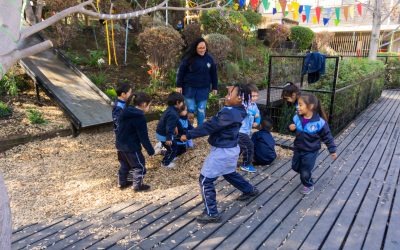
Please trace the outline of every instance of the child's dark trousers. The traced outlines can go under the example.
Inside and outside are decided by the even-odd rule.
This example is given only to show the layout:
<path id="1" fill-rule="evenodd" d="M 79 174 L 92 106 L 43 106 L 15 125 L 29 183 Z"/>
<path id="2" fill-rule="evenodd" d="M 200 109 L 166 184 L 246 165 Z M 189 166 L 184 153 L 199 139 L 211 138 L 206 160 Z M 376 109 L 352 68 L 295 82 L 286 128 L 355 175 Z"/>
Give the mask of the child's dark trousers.
<path id="1" fill-rule="evenodd" d="M 140 152 L 124 152 L 118 151 L 118 159 L 120 163 L 120 168 L 118 173 L 119 179 L 119 184 L 123 186 L 128 184 L 127 183 L 127 178 L 130 170 L 131 170 L 133 178 L 133 187 L 138 187 L 142 185 L 143 180 L 144 176 L 146 173 L 145 163 L 145 159 L 142 153 Z"/>
<path id="2" fill-rule="evenodd" d="M 292 163 L 292 169 L 298 173 L 300 174 L 300 178 L 303 185 L 307 187 L 310 187 L 314 185 L 314 183 L 312 177 L 312 171 L 315 165 L 315 164 L 318 154 L 319 151 L 309 152 L 296 149 L 293 156 Z"/>
<path id="3" fill-rule="evenodd" d="M 243 166 L 247 166 L 252 164 L 254 153 L 254 145 L 249 135 L 248 135 L 244 133 L 239 133 L 239 138 L 238 142 L 240 149 L 240 155 L 242 155 L 243 159 Z"/>
<path id="4" fill-rule="evenodd" d="M 214 182 L 219 177 L 212 178 L 208 178 L 200 174 L 199 180 L 203 201 L 205 205 L 204 213 L 209 214 L 207 215 L 213 216 L 218 214 L 216 196 L 216 192 Z M 223 175 L 226 181 L 244 193 L 249 193 L 253 191 L 254 187 L 239 174 L 236 172 L 234 172 L 229 174 Z"/>

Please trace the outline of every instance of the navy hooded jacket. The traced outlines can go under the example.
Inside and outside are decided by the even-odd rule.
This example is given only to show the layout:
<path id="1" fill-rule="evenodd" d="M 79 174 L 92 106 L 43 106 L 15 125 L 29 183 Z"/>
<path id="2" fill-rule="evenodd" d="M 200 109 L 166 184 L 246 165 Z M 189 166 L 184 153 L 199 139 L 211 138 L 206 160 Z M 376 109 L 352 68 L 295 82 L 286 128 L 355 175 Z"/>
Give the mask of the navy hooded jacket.
<path id="1" fill-rule="evenodd" d="M 165 110 L 160 119 L 157 126 L 156 131 L 157 134 L 163 137 L 165 137 L 165 141 L 173 141 L 174 139 L 174 133 L 179 121 L 179 113 L 177 108 L 173 106 L 167 106 L 169 107 Z"/>
<path id="2" fill-rule="evenodd" d="M 117 99 L 114 106 L 112 111 L 113 125 L 113 129 L 116 135 L 119 125 L 119 118 L 122 111 L 125 108 L 126 102 L 122 100 Z"/>
<path id="3" fill-rule="evenodd" d="M 257 132 L 253 134 L 251 139 L 252 139 L 254 146 L 254 157 L 255 161 L 260 163 L 267 162 L 271 162 L 276 159 L 277 156 L 275 150 L 275 141 L 270 132 L 264 129 L 262 129 Z"/>
<path id="4" fill-rule="evenodd" d="M 118 151 L 127 152 L 137 152 L 141 151 L 141 144 L 144 147 L 149 155 L 154 155 L 154 150 L 148 136 L 148 132 L 146 120 L 145 116 L 143 111 L 139 109 L 132 106 L 130 106 L 121 112 L 119 119 L 119 125 L 116 136 L 116 147 Z"/>
<path id="5" fill-rule="evenodd" d="M 225 107 L 220 110 L 217 115 L 213 116 L 212 118 L 196 128 L 187 132 L 187 139 L 192 139 L 209 135 L 208 141 L 210 145 L 220 148 L 232 148 L 237 146 L 238 142 L 239 130 L 241 126 L 243 119 L 248 115 L 245 109 L 242 105 L 238 106 Z"/>
<path id="6" fill-rule="evenodd" d="M 325 74 L 325 70 L 326 56 L 323 54 L 316 52 L 312 52 L 314 53 L 307 53 L 305 58 L 303 67 L 302 72 L 303 75 L 308 73 L 308 83 L 313 83 L 317 82 L 320 78 L 320 76 Z"/>
<path id="7" fill-rule="evenodd" d="M 198 55 L 194 58 L 193 63 L 189 65 L 189 59 L 183 59 L 180 65 L 177 73 L 177 77 L 176 81 L 177 87 L 181 87 L 183 88 L 187 87 L 198 88 L 203 88 L 209 90 L 211 85 L 213 90 L 217 90 L 218 86 L 217 67 L 212 57 L 207 53 L 203 56 Z"/>
<path id="8" fill-rule="evenodd" d="M 332 135 L 327 122 L 323 119 L 316 113 L 314 113 L 313 116 L 308 123 L 305 124 L 304 129 L 302 123 L 302 116 L 298 115 L 294 115 L 293 121 L 296 126 L 296 137 L 294 143 L 295 149 L 304 151 L 311 152 L 317 151 L 321 149 L 321 140 L 326 144 L 328 149 L 330 153 L 336 153 L 336 146 Z"/>

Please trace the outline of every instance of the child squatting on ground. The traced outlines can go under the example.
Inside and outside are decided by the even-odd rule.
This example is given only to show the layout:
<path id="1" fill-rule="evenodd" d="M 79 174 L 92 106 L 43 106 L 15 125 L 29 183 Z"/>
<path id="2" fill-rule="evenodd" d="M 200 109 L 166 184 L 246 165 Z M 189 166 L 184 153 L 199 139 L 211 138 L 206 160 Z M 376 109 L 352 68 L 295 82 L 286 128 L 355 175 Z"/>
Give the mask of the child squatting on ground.
<path id="1" fill-rule="evenodd" d="M 295 105 L 296 109 L 296 112 L 298 112 L 298 98 L 300 94 L 300 90 L 299 89 L 295 84 L 291 82 L 287 82 L 284 86 L 283 90 L 282 91 L 282 99 L 283 99 L 292 104 Z"/>
<path id="2" fill-rule="evenodd" d="M 116 147 L 118 151 L 118 159 L 120 163 L 120 168 L 118 173 L 119 179 L 119 185 L 121 189 L 131 186 L 127 181 L 127 177 L 130 170 L 132 171 L 133 179 L 132 188 L 136 191 L 146 191 L 151 187 L 143 183 L 143 179 L 146 173 L 145 159 L 141 151 L 143 145 L 150 157 L 154 154 L 154 150 L 149 139 L 146 119 L 144 114 L 148 112 L 151 103 L 151 99 L 146 93 L 138 93 L 135 95 L 131 95 L 128 99 L 125 106 L 120 115 L 118 121 L 118 127 L 116 135 Z M 129 105 L 133 98 L 133 106 Z"/>
<path id="3" fill-rule="evenodd" d="M 321 139 L 326 145 L 334 161 L 337 156 L 335 143 L 327 122 L 326 116 L 317 97 L 308 93 L 302 93 L 298 99 L 298 114 L 294 115 L 293 122 L 289 127 L 290 131 L 295 132 L 296 136 L 294 143 L 294 153 L 292 161 L 292 169 L 301 175 L 300 177 L 303 187 L 300 192 L 303 194 L 310 194 L 314 189 L 314 183 L 312 177 L 312 171 L 314 167 L 318 153 L 321 148 Z"/>
<path id="4" fill-rule="evenodd" d="M 258 98 L 259 93 L 258 89 L 255 84 L 248 84 L 247 86 L 251 92 L 251 100 L 246 108 L 247 112 L 247 116 L 245 118 L 242 122 L 242 125 L 239 131 L 239 141 L 238 141 L 240 149 L 240 155 L 242 155 L 243 159 L 241 166 L 241 170 L 253 173 L 257 172 L 252 164 L 253 160 L 254 150 L 254 145 L 251 139 L 251 133 L 253 127 L 257 127 L 260 123 L 261 118 L 259 109 L 258 108 L 256 102 Z"/>
<path id="5" fill-rule="evenodd" d="M 193 130 L 188 131 L 187 135 L 183 135 L 180 140 L 184 141 L 209 135 L 208 141 L 211 146 L 211 150 L 203 165 L 199 179 L 202 196 L 205 207 L 204 212 L 196 218 L 199 223 L 218 222 L 222 219 L 217 209 L 216 192 L 214 183 L 218 177 L 222 176 L 232 185 L 243 193 L 237 200 L 245 200 L 258 195 L 258 190 L 236 172 L 237 162 L 239 157 L 240 149 L 238 143 L 239 130 L 243 120 L 247 114 L 245 107 L 250 104 L 251 92 L 247 86 L 243 85 L 236 85 L 228 89 L 228 93 L 225 100 L 225 107 L 220 110 L 217 115 L 213 116 L 212 118 Z"/>
<path id="6" fill-rule="evenodd" d="M 184 104 L 181 109 L 180 113 L 178 114 L 180 115 L 178 123 L 176 137 L 175 142 L 177 145 L 177 156 L 179 156 L 185 153 L 188 147 L 194 146 L 192 140 L 189 140 L 185 142 L 183 142 L 179 139 L 182 135 L 186 135 L 188 131 L 193 129 L 193 127 L 191 123 L 188 118 L 188 113 L 187 106 Z"/>
<path id="7" fill-rule="evenodd" d="M 254 165 L 269 165 L 275 160 L 277 156 L 275 150 L 275 141 L 271 134 L 272 124 L 272 119 L 268 117 L 263 117 L 261 123 L 260 130 L 253 134 L 251 139 L 254 145 Z"/>
<path id="8" fill-rule="evenodd" d="M 166 152 L 163 158 L 162 162 L 162 166 L 169 168 L 174 168 L 176 164 L 172 161 L 174 161 L 178 153 L 178 147 L 175 140 L 174 142 L 176 128 L 178 127 L 179 119 L 180 118 L 179 113 L 182 108 L 184 104 L 184 98 L 182 94 L 175 92 L 169 94 L 167 101 L 167 108 L 162 115 L 158 123 L 156 130 L 156 136 L 157 140 L 161 142 L 162 146 L 166 148 Z"/>

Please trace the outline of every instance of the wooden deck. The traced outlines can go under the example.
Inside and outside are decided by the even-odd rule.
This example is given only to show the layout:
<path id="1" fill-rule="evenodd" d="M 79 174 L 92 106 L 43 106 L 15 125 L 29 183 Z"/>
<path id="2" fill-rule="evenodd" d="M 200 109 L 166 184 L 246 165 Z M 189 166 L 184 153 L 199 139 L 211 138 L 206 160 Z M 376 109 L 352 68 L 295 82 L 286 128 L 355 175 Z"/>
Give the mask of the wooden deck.
<path id="1" fill-rule="evenodd" d="M 62 217 L 49 224 L 37 224 L 15 231 L 12 237 L 12 249 L 32 248 L 41 246 L 50 249 L 152 249 L 277 249 L 400 249 L 400 194 L 399 190 L 400 150 L 400 91 L 385 91 L 377 103 L 373 104 L 363 113 L 343 132 L 336 139 L 338 146 L 338 159 L 333 163 L 325 149 L 320 154 L 313 174 L 316 182 L 315 191 L 306 197 L 299 193 L 300 183 L 298 175 L 290 169 L 290 159 L 282 160 L 259 170 L 257 174 L 244 174 L 260 191 L 259 196 L 252 200 L 245 202 L 234 201 L 240 193 L 221 179 L 217 184 L 219 208 L 223 213 L 223 223 L 201 225 L 195 222 L 195 216 L 200 213 L 203 207 L 198 189 L 183 191 L 178 196 L 162 199 L 145 204 L 132 201 L 97 210 L 97 215 L 91 218 Z"/>

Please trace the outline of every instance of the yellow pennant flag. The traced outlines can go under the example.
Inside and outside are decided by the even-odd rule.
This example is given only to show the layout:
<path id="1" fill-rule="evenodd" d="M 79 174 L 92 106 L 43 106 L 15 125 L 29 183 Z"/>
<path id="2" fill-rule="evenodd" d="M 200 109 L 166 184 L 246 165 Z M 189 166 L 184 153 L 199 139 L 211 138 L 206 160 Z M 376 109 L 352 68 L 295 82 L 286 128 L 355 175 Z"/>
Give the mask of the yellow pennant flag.
<path id="1" fill-rule="evenodd" d="M 292 4 L 289 3 L 287 6 L 289 12 L 292 12 L 293 11 L 293 7 Z"/>
<path id="2" fill-rule="evenodd" d="M 354 20 L 354 12 L 355 10 L 354 5 L 351 5 L 349 8 L 349 14 L 352 20 L 353 18 Z"/>
<path id="3" fill-rule="evenodd" d="M 279 2 L 277 1 L 275 1 L 275 4 L 277 12 L 280 12 L 281 10 L 281 6 Z"/>
<path id="4" fill-rule="evenodd" d="M 296 20 L 297 21 L 299 17 L 299 15 L 298 11 L 294 11 L 293 13 L 292 11 L 293 19 L 294 20 Z"/>
<path id="5" fill-rule="evenodd" d="M 298 12 L 300 7 L 300 4 L 297 2 L 292 2 L 291 5 L 293 9 L 294 12 Z"/>
<path id="6" fill-rule="evenodd" d="M 312 22 L 313 24 L 317 24 L 318 23 L 317 16 L 313 16 L 312 18 Z"/>

